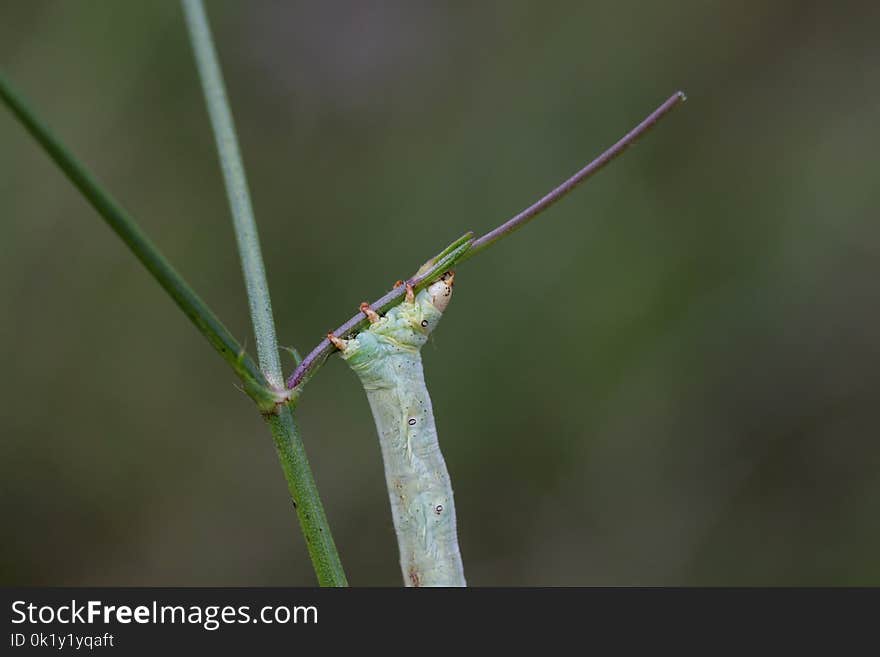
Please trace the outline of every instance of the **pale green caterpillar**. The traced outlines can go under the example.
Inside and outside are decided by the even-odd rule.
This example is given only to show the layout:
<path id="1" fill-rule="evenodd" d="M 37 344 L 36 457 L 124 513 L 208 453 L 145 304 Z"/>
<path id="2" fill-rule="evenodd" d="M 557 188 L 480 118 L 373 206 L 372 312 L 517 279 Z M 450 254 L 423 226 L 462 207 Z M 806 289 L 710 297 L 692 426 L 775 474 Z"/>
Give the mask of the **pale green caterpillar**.
<path id="1" fill-rule="evenodd" d="M 403 577 L 407 586 L 466 586 L 457 538 L 455 510 L 450 479 L 439 445 L 431 401 L 425 383 L 420 350 L 439 321 L 451 297 L 454 275 L 450 272 L 416 296 L 408 285 L 405 300 L 381 317 L 365 304 L 361 309 L 371 321 L 371 326 L 350 341 L 328 336 L 360 379 L 367 394 L 379 436 L 394 526 L 397 536 Z"/>

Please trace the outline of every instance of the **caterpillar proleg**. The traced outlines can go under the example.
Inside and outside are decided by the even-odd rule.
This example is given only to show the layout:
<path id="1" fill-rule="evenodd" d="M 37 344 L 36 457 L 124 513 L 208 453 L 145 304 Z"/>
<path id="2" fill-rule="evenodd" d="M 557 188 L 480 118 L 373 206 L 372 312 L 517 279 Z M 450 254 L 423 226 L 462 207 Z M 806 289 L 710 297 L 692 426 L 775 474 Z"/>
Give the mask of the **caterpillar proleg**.
<path id="1" fill-rule="evenodd" d="M 439 321 L 451 298 L 454 274 L 449 272 L 416 296 L 408 286 L 405 300 L 380 317 L 366 305 L 361 309 L 371 322 L 369 329 L 348 340 L 328 336 L 360 379 L 368 398 L 378 432 L 404 581 L 407 586 L 466 586 L 457 537 L 455 510 L 450 479 L 439 445 L 431 401 L 425 383 L 420 350 Z"/>

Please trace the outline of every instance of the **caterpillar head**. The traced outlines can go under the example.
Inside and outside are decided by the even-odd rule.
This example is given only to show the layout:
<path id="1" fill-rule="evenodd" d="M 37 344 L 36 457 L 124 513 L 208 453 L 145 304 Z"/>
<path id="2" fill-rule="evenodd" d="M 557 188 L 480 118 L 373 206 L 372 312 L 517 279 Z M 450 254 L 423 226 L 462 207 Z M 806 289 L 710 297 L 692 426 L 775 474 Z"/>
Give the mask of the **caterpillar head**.
<path id="1" fill-rule="evenodd" d="M 413 297 L 409 291 L 406 300 L 390 309 L 383 317 L 371 323 L 368 329 L 359 334 L 357 338 L 344 344 L 343 357 L 357 370 L 359 363 L 374 360 L 376 350 L 392 351 L 420 349 L 439 322 L 451 298 L 454 279 L 454 273 L 450 271 L 445 273 L 436 281 Z"/>
<path id="2" fill-rule="evenodd" d="M 454 271 L 448 271 L 442 275 L 439 279 L 427 288 L 427 292 L 431 302 L 438 311 L 444 312 L 448 305 L 452 295 L 454 280 Z"/>

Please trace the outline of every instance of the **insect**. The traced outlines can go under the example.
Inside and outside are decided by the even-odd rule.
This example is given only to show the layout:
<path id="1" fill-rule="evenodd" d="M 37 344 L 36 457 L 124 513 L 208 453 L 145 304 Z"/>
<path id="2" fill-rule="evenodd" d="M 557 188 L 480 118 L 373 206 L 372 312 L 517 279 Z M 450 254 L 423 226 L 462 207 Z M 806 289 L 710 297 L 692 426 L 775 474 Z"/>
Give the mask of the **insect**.
<path id="1" fill-rule="evenodd" d="M 360 307 L 372 325 L 349 341 L 328 334 L 328 338 L 359 377 L 366 392 L 378 432 L 404 581 L 407 586 L 466 586 L 457 536 L 455 510 L 450 479 L 439 445 L 431 401 L 425 382 L 420 350 L 439 321 L 451 298 L 455 273 L 447 272 L 437 281 L 416 295 L 408 284 L 404 301 L 381 317 L 365 303 Z"/>

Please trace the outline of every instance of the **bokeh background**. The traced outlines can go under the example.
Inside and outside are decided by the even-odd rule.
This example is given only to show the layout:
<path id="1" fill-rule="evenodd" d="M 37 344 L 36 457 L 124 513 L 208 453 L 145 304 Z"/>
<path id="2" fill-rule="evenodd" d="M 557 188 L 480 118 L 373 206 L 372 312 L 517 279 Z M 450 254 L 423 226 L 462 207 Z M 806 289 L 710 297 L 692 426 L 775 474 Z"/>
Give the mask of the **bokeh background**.
<path id="1" fill-rule="evenodd" d="M 466 574 L 474 585 L 880 584 L 880 241 L 878 168 L 880 99 L 877 3 L 679 2 L 316 3 L 208 1 L 254 198 L 281 342 L 308 351 L 326 331 L 467 229 L 484 232 L 528 204 L 603 150 L 679 87 L 690 99 L 626 155 L 529 227 L 459 269 L 454 303 L 424 355 L 444 452 L 453 478 Z M 310 585 L 315 581 L 267 429 L 221 360 L 6 111 L 0 113 L 0 432 L 0 584 L 134 585 Z M 254 346 L 225 194 L 179 5 L 174 1 L 148 2 L 4 2 L 0 8 L 0 67 L 54 129 L 124 204 L 239 338 Z M 333 358 L 309 385 L 299 408 L 304 439 L 350 581 L 357 585 L 399 585 L 400 575 L 377 442 L 365 397 L 350 370 Z"/>

